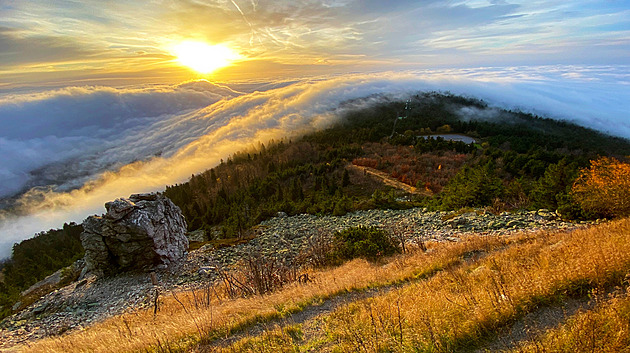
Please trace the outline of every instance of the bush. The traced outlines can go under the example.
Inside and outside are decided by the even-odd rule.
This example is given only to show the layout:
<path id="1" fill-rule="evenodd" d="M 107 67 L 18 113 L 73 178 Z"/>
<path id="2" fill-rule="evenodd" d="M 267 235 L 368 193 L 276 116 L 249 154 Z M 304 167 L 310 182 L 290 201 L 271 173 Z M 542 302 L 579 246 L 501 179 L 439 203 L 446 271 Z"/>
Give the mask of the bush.
<path id="1" fill-rule="evenodd" d="M 565 201 L 570 200 L 569 196 L 572 185 L 576 178 L 578 170 L 577 165 L 568 163 L 566 159 L 563 159 L 556 164 L 550 164 L 546 169 L 543 176 L 535 183 L 532 192 L 532 197 L 534 201 L 534 206 L 538 208 L 553 209 L 566 208 L 567 206 Z"/>
<path id="2" fill-rule="evenodd" d="M 400 251 L 400 250 L 386 232 L 374 227 L 368 227 L 358 226 L 360 227 L 351 228 L 338 232 L 333 235 L 333 249 L 330 253 L 330 263 L 337 264 L 355 258 L 364 258 L 371 261 L 375 261 L 378 257 L 391 255 Z"/>
<path id="3" fill-rule="evenodd" d="M 479 164 L 464 168 L 451 179 L 442 191 L 442 208 L 446 210 L 450 210 L 468 207 L 475 207 L 491 205 L 495 198 L 500 198 L 504 192 L 504 188 L 501 180 L 496 174 L 492 163 Z"/>
<path id="4" fill-rule="evenodd" d="M 591 166 L 581 171 L 572 188 L 572 195 L 574 198 L 584 210 L 599 216 L 613 217 L 626 216 L 630 215 L 630 164 L 621 162 L 614 158 L 602 157 L 598 159 L 591 161 Z"/>

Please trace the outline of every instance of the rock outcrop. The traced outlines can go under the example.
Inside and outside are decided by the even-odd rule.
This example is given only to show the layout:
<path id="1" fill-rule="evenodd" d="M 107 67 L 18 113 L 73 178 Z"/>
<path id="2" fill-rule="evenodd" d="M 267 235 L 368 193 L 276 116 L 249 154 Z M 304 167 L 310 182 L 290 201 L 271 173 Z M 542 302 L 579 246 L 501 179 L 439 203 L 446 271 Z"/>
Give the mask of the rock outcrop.
<path id="1" fill-rule="evenodd" d="M 83 223 L 84 231 L 81 235 L 82 244 L 85 250 L 86 271 L 90 272 L 110 274 L 127 270 L 148 269 L 168 266 L 185 258 L 187 253 L 189 242 L 186 236 L 186 223 L 180 209 L 171 200 L 160 194 L 132 194 L 128 199 L 122 198 L 105 204 L 107 213 L 102 216 L 90 216 Z"/>

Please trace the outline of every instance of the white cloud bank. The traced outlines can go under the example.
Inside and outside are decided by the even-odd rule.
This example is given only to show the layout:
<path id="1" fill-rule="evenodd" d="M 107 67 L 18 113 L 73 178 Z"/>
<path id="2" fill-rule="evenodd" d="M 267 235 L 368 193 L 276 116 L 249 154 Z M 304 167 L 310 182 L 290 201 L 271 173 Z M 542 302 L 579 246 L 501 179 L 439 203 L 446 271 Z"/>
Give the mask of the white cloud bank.
<path id="1" fill-rule="evenodd" d="M 8 255 L 12 244 L 39 231 L 58 227 L 69 221 L 81 222 L 88 214 L 102 213 L 104 202 L 133 193 L 163 190 L 165 185 L 185 181 L 190 175 L 212 167 L 231 153 L 270 139 L 298 135 L 328 126 L 336 120 L 340 102 L 380 93 L 401 97 L 419 90 L 448 90 L 454 93 L 481 98 L 493 105 L 530 111 L 546 116 L 569 120 L 620 136 L 629 137 L 630 67 L 538 67 L 532 68 L 452 70 L 348 75 L 304 80 L 262 92 L 242 94 L 204 82 L 168 87 L 150 87 L 131 89 L 96 88 L 71 88 L 35 95 L 16 95 L 0 99 L 0 123 L 9 127 L 0 134 L 0 184 L 5 195 L 26 185 L 39 186 L 23 195 L 20 200 L 30 215 L 0 220 L 0 257 Z"/>
<path id="2" fill-rule="evenodd" d="M 137 160 L 143 160 L 152 155 L 173 152 L 186 142 L 176 140 L 182 136 L 170 133 L 186 112 L 205 107 L 222 99 L 237 96 L 237 92 L 205 82 L 193 82 L 171 87 L 149 87 L 130 89 L 116 89 L 104 87 L 74 87 L 36 94 L 8 95 L 0 98 L 0 179 L 0 197 L 7 196 L 29 187 L 41 185 L 54 184 L 69 189 L 77 186 L 98 172 Z M 197 137 L 180 127 L 178 132 L 185 133 L 184 138 Z"/>

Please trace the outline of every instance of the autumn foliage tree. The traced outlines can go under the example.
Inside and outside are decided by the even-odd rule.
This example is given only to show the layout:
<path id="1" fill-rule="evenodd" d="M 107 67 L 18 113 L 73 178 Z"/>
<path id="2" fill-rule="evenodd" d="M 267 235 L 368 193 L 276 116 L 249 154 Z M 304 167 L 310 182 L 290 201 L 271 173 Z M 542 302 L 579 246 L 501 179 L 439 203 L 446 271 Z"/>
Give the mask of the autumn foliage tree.
<path id="1" fill-rule="evenodd" d="M 590 167 L 582 170 L 574 183 L 572 190 L 573 197 L 585 211 L 600 215 L 611 217 L 626 216 L 630 215 L 630 164 L 622 162 L 614 158 L 603 157 L 592 161 Z"/>

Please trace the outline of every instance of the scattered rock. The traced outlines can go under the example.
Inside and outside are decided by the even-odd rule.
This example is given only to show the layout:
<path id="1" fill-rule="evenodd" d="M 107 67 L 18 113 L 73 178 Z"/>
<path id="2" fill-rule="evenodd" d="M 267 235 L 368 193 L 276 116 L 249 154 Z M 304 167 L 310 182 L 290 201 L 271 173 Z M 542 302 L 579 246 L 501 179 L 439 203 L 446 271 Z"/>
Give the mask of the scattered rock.
<path id="1" fill-rule="evenodd" d="M 34 302 L 43 296 L 76 280 L 81 273 L 86 263 L 81 259 L 67 267 L 59 270 L 33 285 L 21 293 L 21 299 L 18 306 L 13 306 L 13 311 L 19 311 L 22 307 Z"/>
<path id="2" fill-rule="evenodd" d="M 210 266 L 203 266 L 205 267 L 200 267 L 198 271 L 199 274 L 202 275 L 206 276 L 212 274 L 216 271 L 216 267 Z"/>

